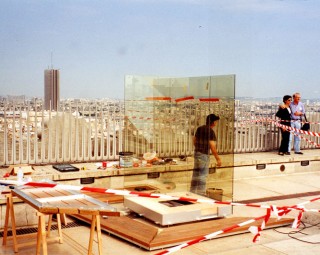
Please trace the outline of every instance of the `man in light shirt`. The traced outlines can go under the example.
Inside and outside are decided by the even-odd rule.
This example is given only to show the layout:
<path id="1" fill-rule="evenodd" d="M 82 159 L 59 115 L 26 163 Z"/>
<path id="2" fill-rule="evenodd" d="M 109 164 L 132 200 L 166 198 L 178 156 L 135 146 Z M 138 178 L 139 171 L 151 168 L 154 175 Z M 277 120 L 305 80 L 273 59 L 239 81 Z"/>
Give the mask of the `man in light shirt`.
<path id="1" fill-rule="evenodd" d="M 302 123 L 302 117 L 305 115 L 305 111 L 304 104 L 300 102 L 301 97 L 300 93 L 296 93 L 294 94 L 293 95 L 293 100 L 290 105 L 291 113 L 291 118 L 292 122 L 291 123 L 291 127 L 298 129 L 301 129 Z M 300 150 L 300 144 L 301 140 L 299 132 L 295 132 L 296 135 L 293 134 L 294 138 L 292 139 L 292 134 L 290 137 L 289 143 L 289 147 L 288 151 L 290 152 L 292 144 L 292 140 L 295 140 L 294 141 L 293 146 L 295 154 L 303 154 Z"/>

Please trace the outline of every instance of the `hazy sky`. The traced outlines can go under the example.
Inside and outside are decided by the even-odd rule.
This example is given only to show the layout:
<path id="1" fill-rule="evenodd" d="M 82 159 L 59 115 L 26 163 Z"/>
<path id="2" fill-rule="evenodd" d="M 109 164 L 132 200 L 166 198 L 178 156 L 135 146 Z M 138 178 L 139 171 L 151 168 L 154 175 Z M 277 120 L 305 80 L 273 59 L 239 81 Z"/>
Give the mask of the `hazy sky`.
<path id="1" fill-rule="evenodd" d="M 0 0 L 0 95 L 22 95 L 43 97 L 44 70 L 53 64 L 54 68 L 60 69 L 61 98 L 124 98 L 124 76 L 128 74 L 174 77 L 199 76 L 230 74 L 236 74 L 236 96 L 251 96 L 258 97 L 281 96 L 299 91 L 304 98 L 320 98 L 320 0 L 314 0 L 81 0 Z"/>

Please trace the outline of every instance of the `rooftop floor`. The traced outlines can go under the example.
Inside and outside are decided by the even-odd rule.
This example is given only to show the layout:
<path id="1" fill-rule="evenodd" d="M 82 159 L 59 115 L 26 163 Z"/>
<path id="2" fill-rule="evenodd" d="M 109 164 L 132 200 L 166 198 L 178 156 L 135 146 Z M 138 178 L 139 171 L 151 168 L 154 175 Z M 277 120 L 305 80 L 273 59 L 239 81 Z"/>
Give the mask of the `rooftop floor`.
<path id="1" fill-rule="evenodd" d="M 234 201 L 252 201 L 272 205 L 293 205 L 308 201 L 316 197 L 320 197 L 320 170 L 318 166 L 319 154 L 319 150 L 304 150 L 304 155 L 279 156 L 274 152 L 239 154 L 235 156 L 235 162 L 251 162 L 243 173 L 238 173 L 235 169 L 234 191 Z M 249 233 L 227 236 L 199 243 L 178 251 L 173 254 L 194 255 L 214 254 L 225 255 L 241 255 L 254 254 L 265 255 L 286 254 L 290 255 L 311 254 L 319 254 L 320 250 L 320 231 L 317 224 L 320 223 L 320 218 L 317 213 L 304 213 L 303 221 L 309 227 L 302 230 L 303 224 L 299 227 L 302 233 L 288 234 L 294 231 L 290 226 L 273 229 L 267 229 L 262 231 L 261 240 L 257 243 L 252 243 L 253 235 Z M 86 254 L 90 231 L 89 225 L 84 225 L 63 229 L 64 244 L 49 243 L 48 248 L 48 254 Z M 156 254 L 161 251 L 147 251 L 132 244 L 109 234 L 103 233 L 102 239 L 104 254 L 108 255 L 133 254 L 137 255 L 148 254 Z M 266 209 L 237 206 L 233 210 L 233 216 L 253 217 L 259 217 L 266 213 Z M 298 163 L 308 160 L 313 161 L 309 163 L 315 167 L 304 172 L 302 167 L 295 171 L 288 166 L 286 171 L 278 171 L 279 165 L 294 162 Z M 255 170 L 255 164 L 260 164 L 263 163 L 271 164 L 270 169 L 265 169 L 265 174 L 258 176 L 247 174 L 246 171 L 256 172 L 262 170 Z M 0 248 L 0 254 L 15 254 L 10 245 Z M 35 254 L 35 246 L 21 249 L 20 254 Z M 320 203 L 315 201 L 304 206 L 309 209 L 320 209 Z M 291 212 L 287 216 L 295 217 L 298 212 Z M 94 248 L 94 254 L 98 254 L 96 242 Z"/>

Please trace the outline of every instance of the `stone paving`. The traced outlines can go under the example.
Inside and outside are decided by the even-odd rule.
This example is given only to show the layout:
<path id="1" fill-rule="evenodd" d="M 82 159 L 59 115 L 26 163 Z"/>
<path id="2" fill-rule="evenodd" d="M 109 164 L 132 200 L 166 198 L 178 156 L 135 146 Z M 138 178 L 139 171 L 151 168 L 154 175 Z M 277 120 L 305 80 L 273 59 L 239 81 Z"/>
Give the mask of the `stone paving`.
<path id="1" fill-rule="evenodd" d="M 256 153 L 251 153 L 235 155 L 235 164 L 248 164 L 245 168 L 235 168 L 234 178 L 234 201 L 240 201 L 266 198 L 276 198 L 269 201 L 267 200 L 259 203 L 277 205 L 293 205 L 309 201 L 320 196 L 320 185 L 319 150 L 304 150 L 304 155 L 278 156 L 276 152 Z M 246 255 L 250 254 L 269 255 L 305 255 L 320 254 L 320 232 L 319 228 L 320 218 L 316 213 L 305 213 L 299 231 L 293 229 L 289 226 L 266 230 L 262 231 L 261 240 L 257 243 L 252 243 L 253 235 L 249 233 L 227 236 L 199 243 L 173 253 L 183 255 L 201 255 L 208 254 L 231 255 Z M 89 237 L 89 227 L 84 225 L 63 230 L 64 244 L 50 243 L 48 249 L 49 254 L 86 254 Z M 161 251 L 147 251 L 119 238 L 103 233 L 103 254 L 108 255 L 133 254 L 138 255 L 147 254 L 154 255 Z M 236 206 L 233 211 L 233 216 L 257 217 L 265 214 L 265 209 Z M 0 254 L 15 254 L 12 250 L 12 246 L 9 245 L 0 249 Z M 22 250 L 17 254 L 35 254 L 35 245 Z M 305 204 L 307 209 L 320 209 L 320 201 Z M 266 164 L 266 169 L 256 170 L 256 164 Z M 309 161 L 309 166 L 302 166 L 301 161 Z M 291 212 L 288 216 L 295 217 L 298 212 Z M 98 254 L 96 245 L 94 245 L 94 254 Z M 308 192 L 314 192 L 313 196 L 307 196 Z M 281 170 L 281 165 L 285 165 L 285 170 Z M 315 194 L 319 191 L 319 195 Z"/>

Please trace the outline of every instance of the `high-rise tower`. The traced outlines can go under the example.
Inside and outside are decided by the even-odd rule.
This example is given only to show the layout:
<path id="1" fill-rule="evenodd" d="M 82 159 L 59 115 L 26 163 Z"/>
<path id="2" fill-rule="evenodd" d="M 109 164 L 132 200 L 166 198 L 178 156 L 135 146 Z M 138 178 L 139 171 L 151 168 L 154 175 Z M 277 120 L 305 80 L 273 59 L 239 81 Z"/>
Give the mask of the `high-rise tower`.
<path id="1" fill-rule="evenodd" d="M 57 111 L 59 110 L 60 92 L 60 83 L 59 70 L 53 69 L 46 69 L 44 73 L 44 109 L 47 110 L 53 110 Z"/>

